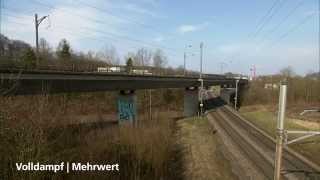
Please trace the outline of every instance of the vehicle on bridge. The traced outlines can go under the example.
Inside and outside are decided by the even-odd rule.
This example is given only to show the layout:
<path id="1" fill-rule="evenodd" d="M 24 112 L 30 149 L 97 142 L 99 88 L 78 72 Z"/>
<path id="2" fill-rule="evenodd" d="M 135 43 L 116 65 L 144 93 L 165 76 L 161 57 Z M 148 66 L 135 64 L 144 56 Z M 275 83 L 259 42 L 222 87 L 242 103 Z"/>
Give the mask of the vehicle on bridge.
<path id="1" fill-rule="evenodd" d="M 152 75 L 152 72 L 149 72 L 149 70 L 137 69 L 133 69 L 132 72 L 133 74 L 144 75 Z"/>
<path id="2" fill-rule="evenodd" d="M 121 72 L 121 68 L 120 67 L 112 66 L 110 67 L 99 67 L 97 68 L 97 72 Z"/>

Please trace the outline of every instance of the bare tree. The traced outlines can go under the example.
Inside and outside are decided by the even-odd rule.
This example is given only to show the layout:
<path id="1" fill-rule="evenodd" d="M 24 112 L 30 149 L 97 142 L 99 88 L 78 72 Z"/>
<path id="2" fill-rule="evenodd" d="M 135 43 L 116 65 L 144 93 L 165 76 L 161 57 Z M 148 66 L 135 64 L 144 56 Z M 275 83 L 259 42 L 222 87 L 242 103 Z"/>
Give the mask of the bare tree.
<path id="1" fill-rule="evenodd" d="M 120 64 L 120 59 L 117 52 L 115 47 L 111 45 L 112 46 L 106 46 L 103 51 L 99 56 L 102 56 L 102 60 L 103 59 L 109 63 L 109 64 L 118 65 Z"/>
<path id="2" fill-rule="evenodd" d="M 52 50 L 48 42 L 43 38 L 42 37 L 39 41 L 39 50 L 41 58 L 46 59 L 50 58 L 51 54 L 51 50 Z"/>
<path id="3" fill-rule="evenodd" d="M 292 67 L 291 66 L 287 66 L 289 67 L 286 67 L 280 70 L 280 74 L 286 78 L 289 78 L 294 76 L 295 74 Z"/>
<path id="4" fill-rule="evenodd" d="M 152 54 L 148 49 L 144 48 L 140 48 L 136 53 L 134 59 L 134 64 L 137 65 L 142 66 L 146 66 L 150 65 L 151 57 L 152 59 Z"/>
<path id="5" fill-rule="evenodd" d="M 164 68 L 167 64 L 167 58 L 163 52 L 162 50 L 158 49 L 157 49 L 154 54 L 153 57 L 153 66 L 159 68 Z"/>

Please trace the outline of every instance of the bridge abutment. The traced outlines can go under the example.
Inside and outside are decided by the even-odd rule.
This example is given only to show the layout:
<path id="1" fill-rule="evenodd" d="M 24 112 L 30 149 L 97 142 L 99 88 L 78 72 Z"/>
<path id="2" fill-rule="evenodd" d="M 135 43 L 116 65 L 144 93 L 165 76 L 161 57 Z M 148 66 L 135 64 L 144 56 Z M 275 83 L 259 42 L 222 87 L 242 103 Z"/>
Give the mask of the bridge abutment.
<path id="1" fill-rule="evenodd" d="M 118 106 L 118 122 L 121 123 L 127 122 L 132 123 L 136 121 L 137 119 L 137 98 L 134 90 L 121 90 L 118 96 L 117 102 Z"/>
<path id="2" fill-rule="evenodd" d="M 184 108 L 183 115 L 186 117 L 194 116 L 198 114 L 199 108 L 199 91 L 198 87 L 187 87 L 184 92 Z"/>

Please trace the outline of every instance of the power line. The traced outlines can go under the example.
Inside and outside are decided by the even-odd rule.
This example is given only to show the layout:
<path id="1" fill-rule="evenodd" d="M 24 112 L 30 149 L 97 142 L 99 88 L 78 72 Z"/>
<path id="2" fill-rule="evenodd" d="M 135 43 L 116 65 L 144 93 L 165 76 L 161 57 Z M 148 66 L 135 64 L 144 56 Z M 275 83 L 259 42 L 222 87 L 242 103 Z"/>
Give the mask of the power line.
<path id="1" fill-rule="evenodd" d="M 300 0 L 295 7 L 292 8 L 287 15 L 283 18 L 282 19 L 277 25 L 275 25 L 273 29 L 263 36 L 262 40 L 261 40 L 259 44 L 258 42 L 258 46 L 260 43 L 260 45 L 264 43 L 265 42 L 266 42 L 267 37 L 268 37 L 274 33 L 275 31 L 279 29 L 279 26 L 280 28 L 283 23 L 284 25 L 284 22 L 288 20 L 290 16 L 292 16 L 294 12 L 306 2 L 305 0 Z M 266 40 L 263 41 L 263 39 L 264 39 Z"/>
<path id="2" fill-rule="evenodd" d="M 171 48 L 165 47 L 148 42 L 144 42 L 144 41 L 133 38 L 127 36 L 119 35 L 112 33 L 104 31 L 99 30 L 97 29 L 86 27 L 80 27 L 78 28 L 89 30 L 87 31 L 94 32 L 98 32 L 96 33 L 103 34 L 105 37 L 107 33 L 109 36 L 109 38 L 114 37 L 112 38 L 116 37 L 120 39 L 124 39 L 138 43 L 145 45 L 162 49 L 167 49 L 165 50 L 171 51 L 171 52 L 176 54 L 177 52 L 176 50 Z M 19 16 L 15 16 L 16 18 Z M 12 14 L 11 16 L 13 16 Z M 27 16 L 29 16 L 28 14 Z"/>
<path id="3" fill-rule="evenodd" d="M 308 16 L 307 16 L 300 21 L 295 25 L 287 31 L 281 35 L 271 43 L 270 43 L 268 47 L 272 47 L 280 41 L 286 37 L 290 34 L 297 30 L 298 28 L 308 22 L 308 20 L 309 20 L 316 14 L 312 14 Z"/>
<path id="4" fill-rule="evenodd" d="M 320 82 L 320 0 L 318 0 L 318 49 L 319 47 L 318 52 L 319 64 L 318 77 Z"/>
<path id="5" fill-rule="evenodd" d="M 98 24 L 107 25 L 109 25 L 105 23 L 105 21 L 94 19 L 96 18 L 92 18 L 89 16 L 83 16 L 82 14 L 76 13 L 72 11 L 64 10 L 59 9 L 60 12 L 67 14 L 76 15 L 74 16 L 80 17 L 82 18 Z M 58 10 L 53 5 L 37 1 L 38 0 L 30 0 L 34 3 L 42 6 L 47 8 L 51 10 L 54 9 Z"/>
<path id="6" fill-rule="evenodd" d="M 32 10 L 28 10 L 24 9 L 24 11 L 19 10 L 19 9 L 6 6 L 6 7 L 1 8 L 4 10 L 7 10 L 10 12 L 11 11 L 15 13 L 19 11 L 24 13 L 20 13 L 26 15 L 26 16 L 30 16 L 31 15 L 25 13 L 29 13 L 33 14 L 35 12 Z M 2 11 L 4 12 L 6 11 Z"/>
<path id="7" fill-rule="evenodd" d="M 17 14 L 10 14 L 14 12 L 11 12 L 12 9 L 10 9 L 6 7 L 7 8 L 2 8 L 8 11 L 3 11 L 3 15 L 5 15 L 7 17 L 12 17 L 17 19 L 21 19 L 25 20 L 26 19 L 20 16 L 15 15 Z M 23 15 L 25 17 L 26 17 L 31 19 L 35 17 L 30 15 L 24 14 L 20 14 Z"/>
<path id="8" fill-rule="evenodd" d="M 277 38 L 273 41 L 264 47 L 266 48 L 267 48 L 267 47 L 271 49 L 272 48 L 279 42 L 286 37 L 297 30 L 298 30 L 298 28 L 308 22 L 308 20 L 309 20 L 316 14 L 312 14 L 308 16 L 307 16 L 300 21 L 287 31 L 286 32 L 282 34 Z M 260 52 L 258 51 L 257 50 L 256 55 Z M 261 47 L 260 50 L 261 52 Z"/>
<path id="9" fill-rule="evenodd" d="M 280 2 L 277 4 L 279 4 L 275 10 L 274 8 L 274 11 L 270 14 L 266 20 L 258 30 L 256 35 L 258 35 L 261 31 L 262 33 L 262 31 L 266 26 L 279 11 L 284 4 L 287 0 L 282 0 L 277 2 Z"/>
<path id="10" fill-rule="evenodd" d="M 11 23 L 24 26 L 29 25 L 31 25 L 26 23 L 20 22 L 19 22 L 11 20 L 6 20 L 7 23 Z"/>
<path id="11" fill-rule="evenodd" d="M 120 18 L 118 19 L 123 19 L 132 23 L 135 24 L 146 27 L 147 28 L 151 29 L 158 32 L 159 31 L 153 28 L 153 27 L 137 21 L 133 20 L 130 18 L 124 17 L 120 17 L 115 15 L 110 11 L 104 8 L 98 7 L 85 2 L 80 0 L 76 0 L 80 3 L 84 5 L 99 11 L 103 13 L 107 14 L 113 17 Z"/>
<path id="12" fill-rule="evenodd" d="M 2 44 L 2 37 L 5 37 L 3 36 L 2 35 L 2 16 L 3 12 L 2 5 L 3 7 L 3 2 L 4 1 L 0 0 L 0 41 Z M 2 47 L 0 47 L 0 55 L 3 55 L 4 53 L 4 48 Z"/>
<path id="13" fill-rule="evenodd" d="M 166 49 L 173 52 L 177 52 L 178 50 L 173 48 L 165 47 L 158 45 L 152 44 L 154 43 L 149 43 L 143 42 L 143 41 L 128 37 L 129 36 L 124 36 L 120 38 L 132 39 L 130 40 L 134 41 L 139 42 L 139 41 L 145 44 L 148 44 L 152 46 L 158 46 L 159 48 Z M 93 18 L 89 18 L 86 16 L 84 16 L 80 14 L 69 11 L 69 14 L 72 14 L 88 20 L 97 23 L 105 25 L 109 25 L 107 24 L 103 21 L 97 20 Z M 55 8 L 54 6 L 41 2 L 35 0 L 31 0 L 34 2 L 43 6 L 53 9 Z M 113 34 L 112 34 L 108 32 L 108 34 L 115 36 L 118 36 L 119 38 L 119 35 Z M 62 12 L 67 12 L 65 11 L 59 10 Z M 105 33 L 107 32 L 102 32 Z"/>
<path id="14" fill-rule="evenodd" d="M 100 34 L 100 38 L 101 37 L 105 39 L 109 39 L 110 41 L 110 39 L 114 41 L 119 41 L 119 39 L 123 39 L 124 38 L 116 38 L 112 36 L 106 36 L 104 32 L 94 31 Z M 71 31 L 72 33 L 73 30 L 66 28 L 68 27 L 59 26 L 55 26 L 55 28 L 62 29 L 60 30 L 66 29 Z M 84 30 L 88 32 L 92 32 L 93 31 L 89 28 L 85 27 L 80 27 L 78 28 Z M 146 45 L 146 44 L 143 44 L 143 42 L 135 41 L 131 39 L 124 39 L 125 40 L 140 44 Z M 177 54 L 175 53 L 166 52 L 172 55 L 177 56 Z M 101 42 L 101 39 L 95 38 L 94 39 Z M 86 34 L 87 34 L 87 33 L 83 31 L 79 33 Z M 152 47 L 159 48 L 158 46 L 154 46 Z M 147 44 L 147 45 L 151 46 L 152 46 L 151 44 Z M 92 37 L 88 37 L 86 38 L 91 38 L 92 40 Z M 137 47 L 132 47 L 135 48 L 139 48 Z"/>
<path id="15" fill-rule="evenodd" d="M 279 0 L 275 0 L 271 7 L 269 8 L 267 12 L 262 18 L 254 29 L 257 29 L 251 33 L 250 33 L 248 37 L 252 37 L 255 38 L 255 37 L 259 32 L 261 28 L 265 23 L 267 18 L 270 17 L 270 13 L 272 13 L 274 9 L 278 4 L 281 1 Z"/>
<path id="16" fill-rule="evenodd" d="M 105 8 L 98 7 L 85 2 L 81 0 L 76 0 L 80 3 L 84 5 L 99 11 L 113 17 L 125 20 L 133 24 L 135 24 L 139 26 L 143 26 L 143 27 L 153 31 L 157 33 L 163 34 L 163 32 L 153 26 L 151 26 L 133 19 L 131 18 L 120 16 L 122 17 L 115 15 L 109 10 Z M 174 39 L 175 39 L 175 35 L 171 33 L 165 33 L 170 36 L 171 36 L 171 40 Z"/>
<path id="17" fill-rule="evenodd" d="M 274 10 L 280 2 L 282 0 L 275 0 L 271 6 L 267 11 L 265 15 L 260 19 L 253 31 L 248 34 L 246 39 L 250 41 L 250 40 L 254 40 L 258 34 L 263 28 L 267 22 L 268 21 L 270 21 L 274 15 Z M 239 54 L 241 52 L 234 52 L 236 53 L 232 53 L 229 57 L 225 57 L 224 59 L 228 59 L 233 58 Z"/>
<path id="18" fill-rule="evenodd" d="M 120 38 L 116 38 L 111 36 L 106 36 L 105 34 L 107 33 L 103 32 L 98 32 L 100 35 L 100 39 L 89 36 L 88 37 L 88 32 L 92 32 L 92 30 L 91 28 L 83 27 L 79 27 L 80 30 L 86 30 L 84 31 L 77 31 L 75 32 L 74 29 L 70 29 L 66 27 L 57 25 L 59 26 L 55 26 L 55 33 L 56 32 L 58 32 L 60 34 L 67 33 L 74 34 L 76 33 L 77 35 L 82 37 L 83 38 L 94 40 L 98 42 L 101 42 L 101 38 L 111 40 L 114 42 L 117 41 L 119 41 Z M 16 21 L 8 20 L 8 22 L 9 22 L 21 25 L 23 26 L 30 25 L 30 24 L 18 22 Z M 13 17 L 19 19 L 24 19 L 24 18 L 17 16 L 9 14 L 8 15 L 9 17 Z M 140 47 L 132 46 L 130 48 L 138 49 Z M 166 53 L 170 54 L 174 56 L 177 56 L 177 54 L 173 54 L 169 52 Z M 31 18 L 33 17 L 31 16 L 27 16 Z M 136 41 L 132 41 L 135 42 L 137 45 L 137 42 Z M 130 41 L 131 40 L 125 39 L 126 40 Z M 56 30 L 57 28 L 59 31 Z M 141 44 L 140 42 L 139 44 Z"/>

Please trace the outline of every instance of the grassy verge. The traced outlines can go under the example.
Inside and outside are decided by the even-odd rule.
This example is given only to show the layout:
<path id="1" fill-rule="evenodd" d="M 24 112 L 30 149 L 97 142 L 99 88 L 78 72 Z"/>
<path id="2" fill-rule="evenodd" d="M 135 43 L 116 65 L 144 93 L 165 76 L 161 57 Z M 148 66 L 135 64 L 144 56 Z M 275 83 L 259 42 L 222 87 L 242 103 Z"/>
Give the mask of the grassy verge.
<path id="1" fill-rule="evenodd" d="M 200 180 L 205 179 L 223 179 L 227 180 L 236 178 L 232 173 L 230 163 L 224 159 L 221 150 L 221 143 L 217 135 L 215 135 L 213 130 L 207 119 L 202 119 L 194 117 L 194 118 L 190 118 L 178 121 L 178 125 L 179 129 L 178 134 L 178 142 L 184 150 L 183 157 L 183 163 L 185 167 L 184 176 L 187 179 L 193 180 L 194 179 Z"/>
<path id="2" fill-rule="evenodd" d="M 114 101 L 115 97 L 102 94 L 84 94 L 76 97 L 60 96 L 61 95 L 46 96 L 6 97 L 0 97 L 0 179 L 23 179 L 27 180 L 40 179 L 117 179 L 121 180 L 178 179 L 171 167 L 172 159 L 175 159 L 174 138 L 172 138 L 175 128 L 175 122 L 172 118 L 172 112 L 161 112 L 154 110 L 153 119 L 142 119 L 137 126 L 125 125 L 116 125 L 100 126 L 90 129 L 82 127 L 69 128 L 63 125 L 70 120 L 65 117 L 72 117 L 76 114 L 86 115 L 112 112 L 113 105 L 109 101 Z M 62 172 L 55 173 L 51 172 L 17 172 L 15 162 L 39 162 L 42 164 L 57 164 L 61 162 L 78 162 L 96 164 L 106 164 L 119 163 L 120 172 L 73 172 L 69 174 Z"/>
<path id="3" fill-rule="evenodd" d="M 241 114 L 248 120 L 257 126 L 265 131 L 270 135 L 274 137 L 275 137 L 276 129 L 276 123 L 277 117 L 275 113 L 265 110 L 267 109 L 261 109 L 259 108 L 252 111 L 242 111 Z M 316 137 L 310 138 L 303 141 L 299 143 L 288 145 L 307 157 L 316 163 L 320 164 L 320 137 L 318 136 Z M 320 131 L 320 125 L 315 123 L 311 124 L 307 124 L 310 122 L 302 122 L 304 121 L 288 118 L 286 118 L 285 123 L 285 128 L 291 130 L 316 130 Z M 292 137 L 294 136 L 289 136 Z"/>

